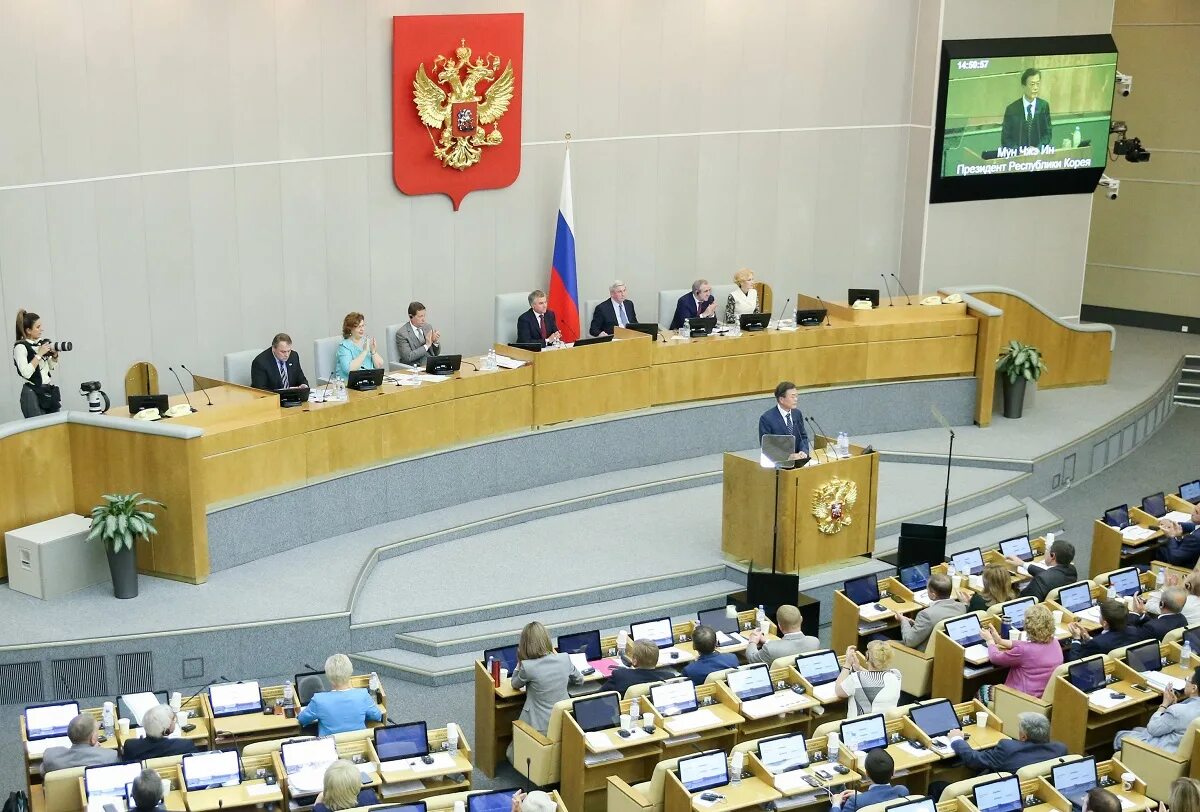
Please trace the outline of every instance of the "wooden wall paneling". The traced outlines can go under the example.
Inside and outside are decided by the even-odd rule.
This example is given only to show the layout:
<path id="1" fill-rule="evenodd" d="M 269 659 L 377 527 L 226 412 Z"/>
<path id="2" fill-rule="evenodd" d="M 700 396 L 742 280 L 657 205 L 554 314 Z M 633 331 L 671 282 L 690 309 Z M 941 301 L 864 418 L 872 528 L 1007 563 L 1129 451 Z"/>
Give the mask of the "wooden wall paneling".
<path id="1" fill-rule="evenodd" d="M 210 507 L 223 501 L 292 485 L 304 484 L 307 476 L 307 452 L 305 440 L 300 435 L 285 438 L 267 440 L 228 451 L 204 456 L 202 461 L 204 504 Z"/>
<path id="2" fill-rule="evenodd" d="M 77 511 L 74 502 L 74 489 L 69 462 L 71 458 L 68 425 L 59 424 L 32 431 L 19 433 L 0 439 L 0 458 L 8 463 L 0 467 L 0 489 L 7 497 L 0 501 L 0 577 L 7 576 L 7 562 L 2 530 L 15 529 Z"/>

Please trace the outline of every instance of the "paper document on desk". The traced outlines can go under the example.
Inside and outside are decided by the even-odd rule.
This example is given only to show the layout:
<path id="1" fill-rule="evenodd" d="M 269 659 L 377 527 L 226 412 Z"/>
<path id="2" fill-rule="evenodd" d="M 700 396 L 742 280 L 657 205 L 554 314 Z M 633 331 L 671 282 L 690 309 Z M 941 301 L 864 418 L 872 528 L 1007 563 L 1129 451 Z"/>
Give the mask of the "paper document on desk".
<path id="1" fill-rule="evenodd" d="M 1085 610 L 1074 613 L 1077 619 L 1097 624 L 1100 623 L 1100 606 L 1094 606 Z"/>
<path id="2" fill-rule="evenodd" d="M 71 747 L 72 743 L 69 737 L 62 736 L 26 742 L 25 746 L 28 754 L 32 756 L 40 756 L 48 749 L 52 747 Z"/>
<path id="3" fill-rule="evenodd" d="M 525 361 L 516 359 L 502 355 L 497 355 L 496 360 L 497 366 L 501 369 L 515 369 L 525 365 Z"/>
<path id="4" fill-rule="evenodd" d="M 613 670 L 623 665 L 618 658 L 605 658 L 591 663 L 591 666 L 595 668 L 600 674 L 606 677 L 610 676 Z"/>
<path id="5" fill-rule="evenodd" d="M 259 797 L 279 795 L 280 793 L 277 785 L 269 785 L 265 783 L 247 783 L 242 785 L 247 796 L 250 797 Z"/>
<path id="6" fill-rule="evenodd" d="M 814 686 L 813 691 L 814 698 L 823 703 L 829 703 L 837 701 L 839 698 L 836 689 L 836 682 L 832 682 Z"/>
<path id="7" fill-rule="evenodd" d="M 416 376 L 418 380 L 428 383 L 439 383 L 454 379 L 452 375 L 434 375 L 426 373 L 421 373 Z"/>
<path id="8" fill-rule="evenodd" d="M 711 711 L 707 709 L 699 709 L 676 717 L 672 717 L 665 720 L 665 726 L 670 733 L 687 732 L 703 727 L 720 724 L 720 719 Z"/>
<path id="9" fill-rule="evenodd" d="M 1189 513 L 1181 511 L 1170 511 L 1161 518 L 1178 523 L 1191 522 L 1191 517 Z"/>
<path id="10" fill-rule="evenodd" d="M 289 788 L 302 794 L 318 793 L 322 791 L 324 783 L 324 767 L 303 769 L 288 775 L 287 779 Z"/>
<path id="11" fill-rule="evenodd" d="M 905 753 L 919 758 L 930 755 L 931 751 L 928 749 L 915 747 L 907 742 L 902 742 L 896 746 Z"/>
<path id="12" fill-rule="evenodd" d="M 1147 539 L 1156 534 L 1157 530 L 1154 528 L 1143 527 L 1134 525 L 1124 528 L 1121 532 L 1122 539 L 1134 541 Z"/>
<path id="13" fill-rule="evenodd" d="M 1163 693 L 1167 687 L 1171 687 L 1179 691 L 1183 690 L 1185 686 L 1185 680 L 1178 678 L 1174 678 L 1159 671 L 1148 671 L 1140 673 L 1147 684 Z"/>
<path id="14" fill-rule="evenodd" d="M 741 709 L 744 714 L 753 718 L 760 718 L 784 713 L 805 703 L 805 697 L 787 689 L 780 692 L 757 699 L 741 703 Z"/>
<path id="15" fill-rule="evenodd" d="M 577 652 L 573 653 L 569 653 L 570 662 L 581 672 L 591 667 L 588 661 L 585 653 Z"/>
<path id="16" fill-rule="evenodd" d="M 927 607 L 931 605 L 932 601 L 929 599 L 927 589 L 923 589 L 913 594 L 913 602 L 917 603 L 923 606 Z"/>
<path id="17" fill-rule="evenodd" d="M 814 789 L 804 780 L 806 775 L 805 770 L 794 770 L 772 776 L 774 787 L 781 792 L 786 792 L 797 789 Z"/>
<path id="18" fill-rule="evenodd" d="M 877 609 L 874 604 L 869 604 L 859 607 L 859 614 L 862 619 L 869 621 L 873 621 L 885 618 L 891 616 L 892 612 L 886 608 L 882 610 Z"/>
<path id="19" fill-rule="evenodd" d="M 718 647 L 726 647 L 736 645 L 744 645 L 748 642 L 741 634 L 735 633 L 731 635 L 724 632 L 717 631 Z"/>
<path id="20" fill-rule="evenodd" d="M 1089 695 L 1089 705 L 1095 708 L 1102 710 L 1110 709 L 1126 701 L 1129 697 L 1121 698 L 1113 698 L 1111 690 L 1106 688 L 1094 692 Z"/>
<path id="21" fill-rule="evenodd" d="M 980 665 L 989 662 L 987 646 L 980 644 L 975 644 L 964 649 L 964 659 L 968 662 L 976 665 Z"/>

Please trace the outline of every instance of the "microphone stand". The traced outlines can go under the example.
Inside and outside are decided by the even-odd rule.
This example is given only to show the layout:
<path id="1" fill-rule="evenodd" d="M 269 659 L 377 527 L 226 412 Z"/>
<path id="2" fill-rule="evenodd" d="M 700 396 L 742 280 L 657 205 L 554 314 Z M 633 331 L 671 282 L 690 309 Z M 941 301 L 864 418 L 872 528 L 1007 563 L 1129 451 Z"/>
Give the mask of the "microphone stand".
<path id="1" fill-rule="evenodd" d="M 173 375 L 175 377 L 191 413 L 199 411 L 190 403 L 190 399 L 187 394 L 186 390 L 183 386 L 180 378 L 172 366 L 169 366 L 168 369 Z"/>
<path id="2" fill-rule="evenodd" d="M 791 300 L 789 296 L 785 301 L 785 303 L 777 320 L 777 330 L 781 329 L 780 327 L 780 323 L 787 311 L 788 306 Z"/>
<path id="3" fill-rule="evenodd" d="M 194 388 L 197 384 L 196 377 L 186 366 L 181 363 L 181 368 L 191 376 L 193 383 Z M 199 391 L 205 395 L 207 401 L 207 405 L 211 407 L 214 405 L 210 397 L 204 388 L 200 388 Z"/>
<path id="4" fill-rule="evenodd" d="M 955 433 L 936 406 L 931 405 L 931 411 L 933 415 L 937 420 L 949 433 L 949 445 L 947 457 L 946 482 L 944 495 L 943 514 L 943 527 L 947 527 L 948 509 L 950 494 L 950 485 L 951 471 Z"/>
<path id="5" fill-rule="evenodd" d="M 889 298 L 889 306 L 894 306 L 893 298 L 886 278 L 884 274 L 880 273 L 881 280 L 884 282 L 885 288 Z"/>
<path id="6" fill-rule="evenodd" d="M 908 306 L 912 306 L 911 297 L 904 287 L 900 279 L 896 274 L 892 273 L 892 278 L 898 283 L 899 288 L 906 297 Z"/>

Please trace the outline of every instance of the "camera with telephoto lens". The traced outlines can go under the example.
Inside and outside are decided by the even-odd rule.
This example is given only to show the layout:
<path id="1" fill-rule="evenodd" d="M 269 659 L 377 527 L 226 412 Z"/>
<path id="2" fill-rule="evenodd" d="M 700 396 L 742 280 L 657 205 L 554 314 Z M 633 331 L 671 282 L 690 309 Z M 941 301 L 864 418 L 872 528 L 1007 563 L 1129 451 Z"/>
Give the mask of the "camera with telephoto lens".
<path id="1" fill-rule="evenodd" d="M 82 396 L 92 392 L 100 391 L 102 384 L 98 381 L 89 381 L 80 383 L 80 392 Z"/>
<path id="2" fill-rule="evenodd" d="M 43 339 L 38 342 L 38 346 L 49 345 L 54 352 L 67 352 L 73 350 L 73 342 L 65 341 L 54 342 L 49 339 Z"/>

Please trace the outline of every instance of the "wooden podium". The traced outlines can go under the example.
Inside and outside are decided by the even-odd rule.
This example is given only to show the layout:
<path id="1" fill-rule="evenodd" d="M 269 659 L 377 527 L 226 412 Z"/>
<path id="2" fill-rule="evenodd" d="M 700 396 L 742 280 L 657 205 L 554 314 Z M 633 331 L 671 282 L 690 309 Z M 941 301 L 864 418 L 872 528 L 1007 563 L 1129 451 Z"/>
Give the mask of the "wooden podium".
<path id="1" fill-rule="evenodd" d="M 750 561 L 756 569 L 771 568 L 776 517 L 778 521 L 779 540 L 774 569 L 780 572 L 794 572 L 831 562 L 869 554 L 874 550 L 879 466 L 877 453 L 863 454 L 863 447 L 852 445 L 850 458 L 836 459 L 826 452 L 834 445 L 828 438 L 817 436 L 814 440 L 814 461 L 801 468 L 782 470 L 761 467 L 758 452 L 724 454 L 722 551 L 733 558 Z M 818 491 L 837 480 L 849 481 L 858 487 L 854 505 L 842 508 L 850 522 L 833 533 L 822 532 L 814 512 Z"/>

